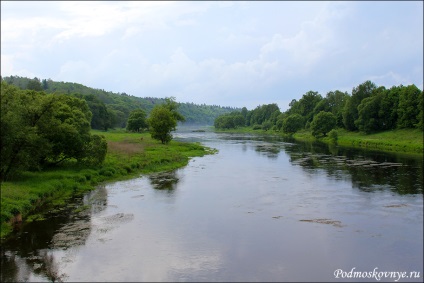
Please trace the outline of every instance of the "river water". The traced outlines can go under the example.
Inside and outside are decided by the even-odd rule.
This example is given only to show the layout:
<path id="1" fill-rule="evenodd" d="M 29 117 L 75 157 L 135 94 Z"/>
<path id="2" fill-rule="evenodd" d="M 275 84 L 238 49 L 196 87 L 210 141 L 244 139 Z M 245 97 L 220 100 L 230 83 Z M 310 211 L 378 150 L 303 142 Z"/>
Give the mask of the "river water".
<path id="1" fill-rule="evenodd" d="M 12 239 L 2 245 L 1 281 L 116 281 L 173 281 L 314 281 L 394 281 L 400 278 L 399 282 L 423 281 L 423 158 L 389 154 L 317 144 L 291 142 L 277 138 L 244 134 L 219 134 L 211 132 L 180 131 L 174 135 L 177 140 L 196 141 L 219 150 L 217 154 L 193 159 L 182 169 L 108 184 L 72 202 L 73 212 L 51 214 L 46 220 L 27 225 Z"/>

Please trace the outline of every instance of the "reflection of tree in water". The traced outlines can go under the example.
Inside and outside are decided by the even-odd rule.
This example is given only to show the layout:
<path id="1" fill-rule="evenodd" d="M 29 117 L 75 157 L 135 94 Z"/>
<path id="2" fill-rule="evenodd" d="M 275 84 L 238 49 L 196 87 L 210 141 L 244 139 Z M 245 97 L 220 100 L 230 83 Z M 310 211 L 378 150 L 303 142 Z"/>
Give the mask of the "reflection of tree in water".
<path id="1" fill-rule="evenodd" d="M 165 172 L 150 174 L 149 177 L 151 185 L 156 189 L 161 190 L 166 190 L 171 191 L 175 189 L 178 182 L 179 182 L 179 178 L 177 176 L 176 171 L 168 171 L 170 172 Z"/>
<path id="2" fill-rule="evenodd" d="M 60 274 L 59 266 L 51 250 L 56 249 L 65 250 L 69 248 L 84 245 L 91 231 L 91 227 L 90 216 L 92 212 L 96 213 L 106 208 L 107 204 L 107 191 L 105 187 L 99 187 L 98 189 L 89 193 L 82 199 L 70 201 L 69 206 L 65 209 L 55 213 L 50 213 L 44 220 L 26 224 L 14 237 L 2 244 L 1 261 L 1 282 L 7 282 L 28 281 L 32 274 L 43 277 L 50 281 L 56 282 L 60 282 L 65 279 L 66 274 Z M 18 248 L 18 250 L 8 250 L 8 247 Z"/>
<path id="3" fill-rule="evenodd" d="M 299 165 L 310 173 L 318 172 L 316 170 L 324 170 L 328 176 L 337 179 L 346 179 L 350 178 L 353 186 L 361 190 L 366 191 L 386 190 L 390 189 L 400 194 L 423 194 L 423 166 L 422 159 L 407 158 L 401 155 L 399 155 L 336 147 L 319 144 L 304 143 L 294 145 L 286 151 L 290 156 L 290 161 L 295 165 Z"/>
<path id="4" fill-rule="evenodd" d="M 269 158 L 276 159 L 278 156 L 281 150 L 281 147 L 277 144 L 269 143 L 265 143 L 267 144 L 260 144 L 255 146 L 255 151 L 262 154 L 267 154 L 265 155 Z"/>

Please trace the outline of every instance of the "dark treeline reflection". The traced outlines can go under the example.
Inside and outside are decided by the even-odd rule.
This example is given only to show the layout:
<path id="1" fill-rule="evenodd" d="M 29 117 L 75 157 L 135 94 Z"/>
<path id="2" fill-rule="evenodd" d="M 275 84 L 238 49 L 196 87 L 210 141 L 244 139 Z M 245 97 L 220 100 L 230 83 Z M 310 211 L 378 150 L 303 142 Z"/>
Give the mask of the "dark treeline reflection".
<path id="1" fill-rule="evenodd" d="M 340 180 L 351 180 L 353 187 L 363 191 L 370 192 L 380 190 L 390 190 L 400 194 L 423 194 L 423 158 L 419 156 L 414 156 L 392 153 L 386 153 L 375 151 L 342 147 L 315 142 L 305 142 L 301 143 L 274 137 L 270 137 L 266 138 L 262 137 L 255 146 L 255 151 L 270 158 L 276 159 L 282 151 L 288 155 L 291 163 L 295 166 L 300 166 L 306 171 L 311 174 L 325 171 L 328 177 Z M 245 137 L 238 140 L 241 144 L 247 138 Z M 251 138 L 257 140 L 253 137 L 248 137 L 247 139 Z"/>
<path id="2" fill-rule="evenodd" d="M 151 174 L 148 176 L 151 184 L 153 188 L 160 190 L 168 190 L 171 194 L 176 187 L 179 181 L 176 171 L 170 171 L 166 172 L 163 172 Z"/>
<path id="3" fill-rule="evenodd" d="M 69 202 L 69 207 L 57 211 L 53 211 L 46 216 L 46 220 L 42 220 L 29 223 L 22 227 L 16 230 L 15 234 L 1 245 L 1 282 L 9 282 L 28 281 L 31 275 L 39 276 L 53 282 L 61 282 L 66 278 L 65 274 L 60 274 L 58 265 L 55 256 L 51 251 L 53 249 L 59 249 L 66 250 L 73 247 L 84 245 L 91 232 L 92 228 L 90 217 L 92 213 L 97 213 L 105 209 L 107 205 L 107 191 L 103 186 L 85 195 L 83 199 L 74 199 Z"/>

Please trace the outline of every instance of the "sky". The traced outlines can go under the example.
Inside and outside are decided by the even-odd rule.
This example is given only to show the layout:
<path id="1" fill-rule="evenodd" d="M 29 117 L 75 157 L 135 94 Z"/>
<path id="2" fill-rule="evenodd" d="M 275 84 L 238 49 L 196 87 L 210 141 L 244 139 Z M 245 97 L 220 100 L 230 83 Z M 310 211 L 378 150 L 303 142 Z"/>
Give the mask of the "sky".
<path id="1" fill-rule="evenodd" d="M 307 91 L 317 91 L 324 97 L 328 92 L 338 90 L 351 92 L 353 88 L 368 80 L 385 87 L 414 84 L 423 90 L 423 1 L 343 1 L 339 2 L 303 1 L 178 1 L 174 2 L 146 1 L 80 1 L 1 1 L 1 74 L 79 83 L 90 87 L 142 97 L 175 97 L 178 102 L 191 102 L 199 104 L 254 108 L 262 104 L 276 103 L 285 112 L 293 98 L 299 100 Z"/>

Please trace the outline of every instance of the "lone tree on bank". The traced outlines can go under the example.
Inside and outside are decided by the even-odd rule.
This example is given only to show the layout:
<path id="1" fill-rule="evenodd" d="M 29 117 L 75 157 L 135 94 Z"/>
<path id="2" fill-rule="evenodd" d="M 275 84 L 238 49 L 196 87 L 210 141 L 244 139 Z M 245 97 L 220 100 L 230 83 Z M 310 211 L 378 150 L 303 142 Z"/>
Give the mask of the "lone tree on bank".
<path id="1" fill-rule="evenodd" d="M 127 127 L 125 128 L 129 131 L 135 132 L 139 132 L 143 130 L 145 128 L 147 128 L 146 113 L 141 109 L 134 109 L 130 114 L 127 123 Z"/>
<path id="2" fill-rule="evenodd" d="M 175 130 L 177 125 L 177 121 L 184 121 L 185 119 L 181 114 L 177 112 L 178 105 L 175 101 L 174 97 L 164 99 L 166 100 L 165 104 L 158 105 L 153 108 L 148 119 L 148 123 L 152 139 L 160 140 L 164 144 L 169 142 L 173 139 L 171 132 Z"/>

